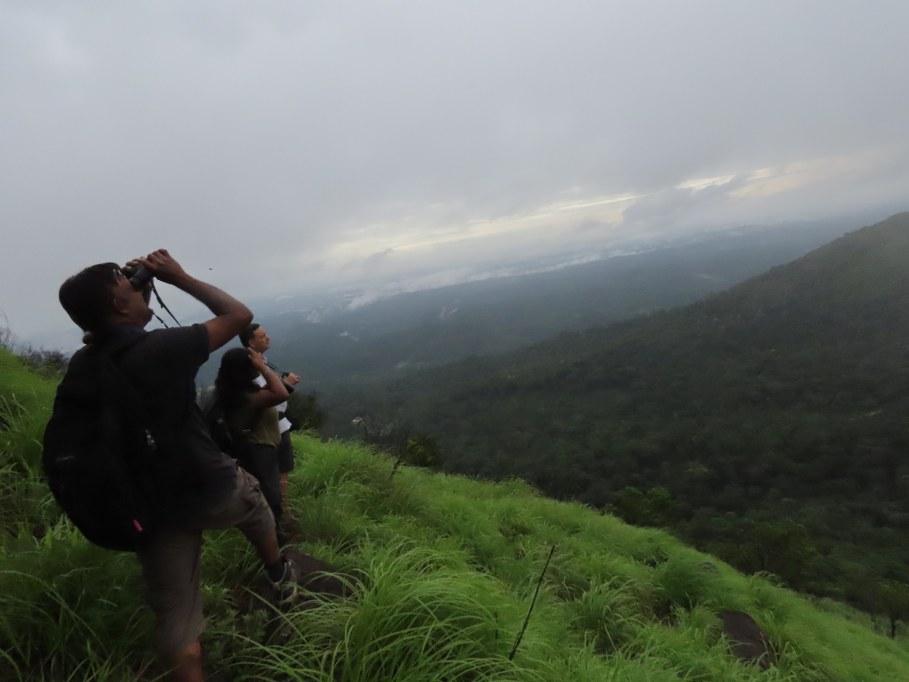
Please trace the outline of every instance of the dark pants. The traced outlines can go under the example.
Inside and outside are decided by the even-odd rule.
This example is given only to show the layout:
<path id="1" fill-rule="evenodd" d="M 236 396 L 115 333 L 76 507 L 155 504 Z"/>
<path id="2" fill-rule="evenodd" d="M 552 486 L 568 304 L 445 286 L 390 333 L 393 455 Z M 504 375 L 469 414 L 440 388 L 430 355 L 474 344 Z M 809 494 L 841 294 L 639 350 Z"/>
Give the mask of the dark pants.
<path id="1" fill-rule="evenodd" d="M 253 444 L 243 444 L 237 453 L 237 459 L 240 466 L 256 478 L 259 482 L 263 494 L 273 514 L 276 526 L 280 522 L 282 513 L 282 499 L 280 487 L 277 453 L 277 448 L 269 445 Z"/>
<path id="2" fill-rule="evenodd" d="M 277 451 L 277 458 L 279 471 L 282 475 L 291 472 L 294 468 L 294 454 L 290 437 L 290 430 L 282 433 L 280 442 Z"/>

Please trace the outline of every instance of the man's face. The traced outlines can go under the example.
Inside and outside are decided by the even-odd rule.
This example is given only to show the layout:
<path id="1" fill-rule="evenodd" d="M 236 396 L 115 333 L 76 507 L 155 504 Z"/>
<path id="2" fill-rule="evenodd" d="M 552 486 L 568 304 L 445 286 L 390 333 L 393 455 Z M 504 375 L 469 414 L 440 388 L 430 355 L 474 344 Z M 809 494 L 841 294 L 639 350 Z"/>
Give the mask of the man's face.
<path id="1" fill-rule="evenodd" d="M 152 319 L 152 312 L 148 304 L 145 292 L 135 290 L 125 276 L 119 275 L 113 290 L 113 307 L 119 315 L 125 317 L 129 323 L 136 324 L 144 327 Z"/>
<path id="2" fill-rule="evenodd" d="M 270 340 L 264 328 L 260 326 L 252 333 L 249 344 L 250 348 L 262 354 L 270 348 Z"/>

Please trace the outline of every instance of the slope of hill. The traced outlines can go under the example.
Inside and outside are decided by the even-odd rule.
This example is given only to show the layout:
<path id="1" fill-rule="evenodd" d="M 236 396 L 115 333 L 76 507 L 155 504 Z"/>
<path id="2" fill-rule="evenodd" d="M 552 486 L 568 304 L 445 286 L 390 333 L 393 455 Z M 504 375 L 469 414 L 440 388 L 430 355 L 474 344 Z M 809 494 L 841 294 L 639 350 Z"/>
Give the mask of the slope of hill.
<path id="1" fill-rule="evenodd" d="M 564 335 L 511 355 L 460 362 L 395 384 L 380 396 L 351 397 L 351 413 L 377 414 L 438 438 L 448 470 L 495 478 L 519 474 L 551 494 L 599 505 L 621 502 L 616 495 L 629 485 L 644 490 L 663 485 L 670 491 L 689 536 L 709 546 L 727 542 L 742 526 L 719 530 L 715 514 L 729 512 L 743 518 L 798 521 L 818 546 L 817 571 L 848 544 L 848 561 L 806 578 L 800 565 L 772 568 L 806 589 L 833 590 L 859 600 L 867 564 L 874 564 L 872 574 L 909 582 L 909 555 L 901 539 L 909 529 L 909 439 L 903 418 L 909 408 L 909 267 L 909 213 L 848 235 L 804 257 L 688 307 L 605 328 Z"/>
<path id="2" fill-rule="evenodd" d="M 869 619 L 833 602 L 810 602 L 761 578 L 746 578 L 719 561 L 693 551 L 663 532 L 633 528 L 583 506 L 544 499 L 523 482 L 485 483 L 401 466 L 394 475 L 391 460 L 357 444 L 319 441 L 306 435 L 294 437 L 304 460 L 292 479 L 292 498 L 303 529 L 298 545 L 355 576 L 353 598 L 335 601 L 314 598 L 304 608 L 281 613 L 259 602 L 260 577 L 248 545 L 237 533 L 212 533 L 203 550 L 203 593 L 209 628 L 203 640 L 209 672 L 229 679 L 341 680 L 352 682 L 399 680 L 649 681 L 678 679 L 812 681 L 909 679 L 909 648 L 902 634 L 895 640 L 876 634 Z M 17 380 L 15 391 L 5 390 L 5 426 L 0 435 L 0 622 L 0 680 L 157 680 L 162 672 L 152 658 L 150 613 L 142 606 L 138 565 L 130 555 L 103 551 L 87 544 L 59 514 L 40 480 L 37 451 L 19 446 L 39 439 L 42 424 L 28 413 L 47 414 L 53 381 L 29 378 L 10 356 L 0 349 L 0 387 Z M 768 653 L 761 666 L 736 659 L 722 626 L 729 613 L 749 614 L 763 631 Z M 528 614 L 527 630 L 514 649 Z"/>

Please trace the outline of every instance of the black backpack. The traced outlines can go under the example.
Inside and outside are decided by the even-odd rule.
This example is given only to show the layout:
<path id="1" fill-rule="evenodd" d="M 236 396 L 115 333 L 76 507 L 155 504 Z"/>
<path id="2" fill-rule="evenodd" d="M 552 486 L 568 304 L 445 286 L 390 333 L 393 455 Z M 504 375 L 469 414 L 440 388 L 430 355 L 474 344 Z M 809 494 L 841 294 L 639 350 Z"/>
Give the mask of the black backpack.
<path id="1" fill-rule="evenodd" d="M 247 425 L 237 434 L 229 421 L 227 411 L 216 393 L 201 407 L 206 426 L 213 441 L 222 452 L 236 458 L 241 447 L 246 443 L 257 419 L 256 415 L 251 416 L 251 423 Z"/>
<path id="2" fill-rule="evenodd" d="M 88 540 L 106 549 L 135 551 L 141 549 L 157 529 L 163 506 L 155 471 L 163 455 L 141 397 L 116 366 L 114 358 L 138 340 L 134 337 L 111 346 L 88 344 L 74 355 L 57 390 L 52 415 L 44 433 L 43 464 L 51 491 L 63 510 Z"/>
<path id="3" fill-rule="evenodd" d="M 204 420 L 209 431 L 211 438 L 221 451 L 228 454 L 233 454 L 234 447 L 236 445 L 228 423 L 226 413 L 221 402 L 215 396 L 203 409 Z"/>

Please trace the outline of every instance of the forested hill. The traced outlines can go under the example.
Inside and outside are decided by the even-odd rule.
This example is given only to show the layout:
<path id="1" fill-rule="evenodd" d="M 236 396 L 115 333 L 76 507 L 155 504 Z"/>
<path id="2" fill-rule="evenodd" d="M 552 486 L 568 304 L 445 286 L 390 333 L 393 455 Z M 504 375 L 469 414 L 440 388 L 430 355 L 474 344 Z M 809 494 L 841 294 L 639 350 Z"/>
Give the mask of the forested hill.
<path id="1" fill-rule="evenodd" d="M 393 386 L 379 403 L 360 404 L 437 438 L 449 470 L 495 477 L 519 474 L 551 494 L 599 505 L 628 503 L 619 493 L 629 485 L 644 491 L 662 485 L 671 493 L 673 518 L 655 519 L 683 529 L 702 544 L 726 542 L 744 526 L 721 527 L 719 512 L 730 512 L 739 520 L 798 521 L 827 567 L 844 557 L 834 576 L 816 575 L 804 586 L 825 591 L 823 581 L 840 580 L 844 570 L 860 573 L 872 562 L 877 576 L 897 572 L 908 583 L 905 534 L 909 527 L 909 435 L 906 423 L 909 401 L 909 214 L 900 214 L 878 224 L 853 232 L 804 257 L 691 306 L 600 329 L 563 335 L 513 355 L 458 363 Z M 804 566 L 768 566 L 768 558 L 757 558 L 755 567 L 800 574 Z"/>

